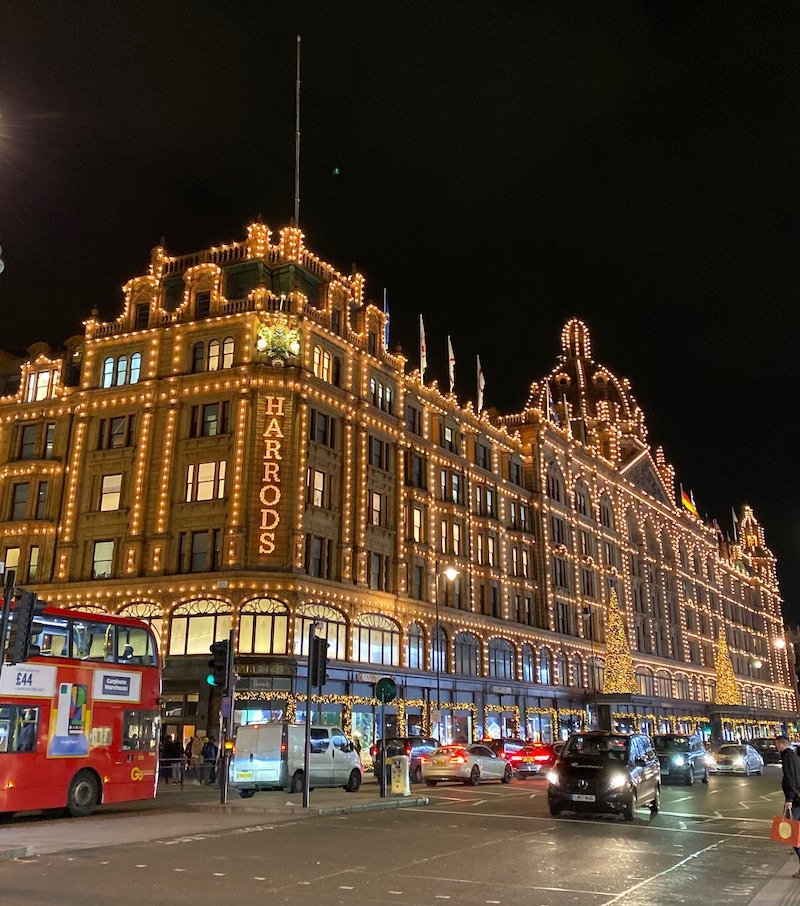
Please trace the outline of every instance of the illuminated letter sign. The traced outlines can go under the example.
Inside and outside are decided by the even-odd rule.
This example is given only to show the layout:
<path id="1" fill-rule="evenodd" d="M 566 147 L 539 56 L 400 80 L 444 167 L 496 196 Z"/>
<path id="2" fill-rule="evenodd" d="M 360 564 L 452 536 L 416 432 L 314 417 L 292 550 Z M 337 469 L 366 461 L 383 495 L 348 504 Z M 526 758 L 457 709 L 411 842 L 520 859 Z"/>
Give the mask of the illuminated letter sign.
<path id="1" fill-rule="evenodd" d="M 282 444 L 284 437 L 284 398 L 267 396 L 265 408 L 265 425 L 263 435 L 264 446 L 263 453 L 263 469 L 259 493 L 260 513 L 259 536 L 259 554 L 269 555 L 275 552 L 275 533 L 280 521 L 280 514 L 277 508 L 282 496 L 281 483 Z"/>

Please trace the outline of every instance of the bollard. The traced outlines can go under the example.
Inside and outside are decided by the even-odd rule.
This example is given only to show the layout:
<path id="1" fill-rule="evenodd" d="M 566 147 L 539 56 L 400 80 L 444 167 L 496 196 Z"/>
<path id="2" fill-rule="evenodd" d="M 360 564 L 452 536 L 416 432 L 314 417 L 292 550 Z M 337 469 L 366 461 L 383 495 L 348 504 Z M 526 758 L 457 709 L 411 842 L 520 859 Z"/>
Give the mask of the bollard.
<path id="1" fill-rule="evenodd" d="M 394 756 L 390 759 L 391 767 L 391 796 L 411 796 L 409 773 L 410 760 L 408 756 L 404 755 Z"/>

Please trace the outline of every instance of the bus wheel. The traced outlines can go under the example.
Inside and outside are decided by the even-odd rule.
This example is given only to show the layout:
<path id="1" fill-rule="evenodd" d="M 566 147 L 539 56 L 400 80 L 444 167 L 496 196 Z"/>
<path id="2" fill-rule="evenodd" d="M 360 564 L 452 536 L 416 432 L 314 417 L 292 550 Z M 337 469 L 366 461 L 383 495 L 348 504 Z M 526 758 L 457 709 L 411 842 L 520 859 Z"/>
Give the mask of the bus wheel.
<path id="1" fill-rule="evenodd" d="M 99 785 L 95 774 L 87 770 L 82 770 L 77 773 L 70 784 L 67 801 L 67 811 L 73 817 L 83 817 L 92 814 L 95 810 L 99 801 Z"/>

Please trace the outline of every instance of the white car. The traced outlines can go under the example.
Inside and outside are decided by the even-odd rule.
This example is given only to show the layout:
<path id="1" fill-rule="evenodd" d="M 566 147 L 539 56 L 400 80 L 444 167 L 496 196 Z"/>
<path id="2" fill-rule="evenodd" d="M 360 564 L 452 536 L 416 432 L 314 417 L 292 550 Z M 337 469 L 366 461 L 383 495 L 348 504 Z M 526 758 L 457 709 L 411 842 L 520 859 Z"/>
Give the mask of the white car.
<path id="1" fill-rule="evenodd" d="M 480 744 L 464 745 L 459 743 L 440 747 L 421 761 L 422 777 L 427 785 L 434 786 L 441 781 L 453 781 L 476 785 L 483 780 L 497 780 L 510 784 L 513 772 L 511 764 L 504 758 L 499 756 L 486 746 Z"/>
<path id="2" fill-rule="evenodd" d="M 762 774 L 764 763 L 762 758 L 752 746 L 745 744 L 724 744 L 714 753 L 707 758 L 710 773 L 728 773 L 743 774 L 747 776 L 751 774 Z"/>

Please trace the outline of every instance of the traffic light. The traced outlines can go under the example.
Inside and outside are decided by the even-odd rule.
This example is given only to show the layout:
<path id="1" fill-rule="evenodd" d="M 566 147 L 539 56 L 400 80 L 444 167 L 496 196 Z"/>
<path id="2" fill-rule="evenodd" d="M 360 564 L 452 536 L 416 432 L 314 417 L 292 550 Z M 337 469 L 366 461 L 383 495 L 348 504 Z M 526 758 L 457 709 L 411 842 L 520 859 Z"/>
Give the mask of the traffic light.
<path id="1" fill-rule="evenodd" d="M 9 664 L 24 663 L 28 658 L 33 620 L 34 616 L 43 612 L 46 604 L 37 598 L 34 592 L 19 590 L 17 595 L 8 629 L 7 652 Z"/>
<path id="2" fill-rule="evenodd" d="M 227 693 L 227 689 L 230 665 L 230 645 L 228 640 L 214 642 L 210 647 L 212 657 L 208 663 L 211 672 L 207 675 L 207 683 L 211 686 L 223 690 L 223 693 Z"/>
<path id="3" fill-rule="evenodd" d="M 328 643 L 325 638 L 318 637 L 314 637 L 313 642 L 313 648 L 311 662 L 312 680 L 312 684 L 318 687 L 324 686 L 327 678 L 327 657 Z"/>

